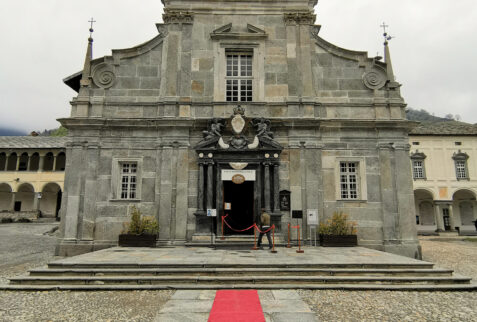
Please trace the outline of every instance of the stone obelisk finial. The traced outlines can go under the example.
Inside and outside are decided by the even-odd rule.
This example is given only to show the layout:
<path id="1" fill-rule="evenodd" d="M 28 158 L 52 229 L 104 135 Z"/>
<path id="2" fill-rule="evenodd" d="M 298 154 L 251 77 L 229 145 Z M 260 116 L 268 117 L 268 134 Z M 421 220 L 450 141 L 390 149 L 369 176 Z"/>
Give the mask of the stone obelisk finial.
<path id="1" fill-rule="evenodd" d="M 395 78 L 392 65 L 390 50 L 389 46 L 389 42 L 393 37 L 388 34 L 387 29 L 389 26 L 384 23 L 380 26 L 383 28 L 384 32 L 383 34 L 384 38 L 384 53 L 388 79 L 390 82 L 394 82 Z"/>
<path id="2" fill-rule="evenodd" d="M 91 75 L 91 63 L 93 55 L 93 31 L 94 33 L 93 24 L 96 22 L 92 17 L 90 21 L 91 25 L 91 26 L 89 30 L 90 34 L 90 36 L 88 39 L 88 45 L 85 59 L 81 82 L 80 80 L 81 87 L 87 87 L 90 85 L 91 81 L 90 79 Z"/>

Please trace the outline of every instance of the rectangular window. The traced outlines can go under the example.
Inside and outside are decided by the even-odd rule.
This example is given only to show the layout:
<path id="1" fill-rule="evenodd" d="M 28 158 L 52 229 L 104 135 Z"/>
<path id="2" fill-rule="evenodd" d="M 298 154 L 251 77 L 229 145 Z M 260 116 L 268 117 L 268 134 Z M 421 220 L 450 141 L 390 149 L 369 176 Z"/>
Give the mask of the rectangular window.
<path id="1" fill-rule="evenodd" d="M 414 179 L 423 179 L 424 177 L 424 162 L 420 160 L 415 160 L 417 161 L 413 161 L 413 173 Z"/>
<path id="2" fill-rule="evenodd" d="M 457 179 L 466 179 L 467 177 L 466 161 L 464 160 L 456 160 L 455 162 Z"/>
<path id="3" fill-rule="evenodd" d="M 252 87 L 253 76 L 252 71 L 252 59 L 253 57 L 251 53 L 232 53 L 230 52 L 226 54 L 226 100 L 229 102 L 248 101 L 252 101 L 252 96 L 253 92 Z"/>
<path id="4" fill-rule="evenodd" d="M 129 162 L 127 163 L 121 163 L 120 167 L 121 169 L 121 182 L 120 199 L 137 199 L 137 163 L 133 162 Z"/>
<path id="5" fill-rule="evenodd" d="M 358 162 L 340 162 L 340 175 L 341 199 L 358 199 Z"/>

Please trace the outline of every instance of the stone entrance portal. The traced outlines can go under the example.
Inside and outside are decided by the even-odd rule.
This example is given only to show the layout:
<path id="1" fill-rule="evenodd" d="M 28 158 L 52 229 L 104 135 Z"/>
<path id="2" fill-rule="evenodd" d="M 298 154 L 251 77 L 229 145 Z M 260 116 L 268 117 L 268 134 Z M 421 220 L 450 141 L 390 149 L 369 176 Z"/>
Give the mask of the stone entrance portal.
<path id="1" fill-rule="evenodd" d="M 227 217 L 226 220 L 235 231 L 231 229 L 226 225 L 224 227 L 224 235 L 253 235 L 253 228 L 239 233 L 237 230 L 243 230 L 253 225 L 255 216 L 254 201 L 254 181 L 246 181 L 239 184 L 232 181 L 223 181 L 224 194 L 224 213 Z M 231 205 L 228 210 L 227 204 Z"/>
<path id="2" fill-rule="evenodd" d="M 222 216 L 229 215 L 228 221 L 234 229 L 240 230 L 250 227 L 257 219 L 262 207 L 272 215 L 272 220 L 279 229 L 282 215 L 279 209 L 279 167 L 280 155 L 283 148 L 273 138 L 273 134 L 270 130 L 271 121 L 261 118 L 250 120 L 244 117 L 245 111 L 240 106 L 234 109 L 234 114 L 230 120 L 220 119 L 213 119 L 208 121 L 208 129 L 204 132 L 204 138 L 195 148 L 198 154 L 198 162 L 199 166 L 196 223 L 196 236 L 211 234 L 222 235 Z M 217 217 L 213 221 L 206 216 L 206 209 L 217 209 Z M 239 234 L 226 227 L 223 235 Z M 225 203 L 231 203 L 231 211 L 225 209 Z M 226 130 L 230 131 L 229 138 L 225 138 Z M 253 234 L 253 230 L 241 233 L 244 234 Z"/>

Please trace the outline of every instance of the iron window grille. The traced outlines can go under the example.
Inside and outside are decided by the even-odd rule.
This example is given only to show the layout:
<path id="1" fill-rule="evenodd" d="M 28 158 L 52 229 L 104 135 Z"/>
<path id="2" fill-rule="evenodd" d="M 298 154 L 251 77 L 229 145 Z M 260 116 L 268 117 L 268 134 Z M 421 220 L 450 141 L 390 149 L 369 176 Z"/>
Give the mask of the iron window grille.
<path id="1" fill-rule="evenodd" d="M 416 150 L 416 152 L 411 154 L 412 166 L 413 179 L 426 179 L 426 174 L 425 163 L 426 155 L 423 153 Z"/>
<path id="2" fill-rule="evenodd" d="M 253 58 L 252 52 L 249 51 L 245 52 L 226 52 L 226 101 L 231 102 L 247 102 L 252 101 L 253 93 L 253 74 L 252 70 Z"/>
<path id="3" fill-rule="evenodd" d="M 137 163 L 121 163 L 121 191 L 120 195 L 121 199 L 137 199 Z"/>
<path id="4" fill-rule="evenodd" d="M 358 162 L 340 162 L 340 175 L 341 199 L 358 199 Z"/>
<path id="5" fill-rule="evenodd" d="M 459 150 L 458 153 L 454 153 L 453 157 L 455 165 L 456 176 L 457 180 L 468 180 L 469 178 L 469 174 L 467 165 L 467 161 L 469 157 L 466 153 L 464 153 Z"/>

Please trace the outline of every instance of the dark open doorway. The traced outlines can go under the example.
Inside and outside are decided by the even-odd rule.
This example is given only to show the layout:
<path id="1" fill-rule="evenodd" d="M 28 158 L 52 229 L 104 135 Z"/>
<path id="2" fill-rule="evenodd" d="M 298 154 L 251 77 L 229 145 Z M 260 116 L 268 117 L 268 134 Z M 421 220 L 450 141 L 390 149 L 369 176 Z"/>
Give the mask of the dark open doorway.
<path id="1" fill-rule="evenodd" d="M 241 184 L 236 184 L 231 181 L 223 181 L 224 193 L 224 203 L 231 203 L 231 210 L 224 210 L 224 213 L 228 215 L 226 220 L 229 225 L 236 230 L 243 230 L 253 225 L 254 221 L 254 181 L 247 181 Z M 253 235 L 253 229 L 242 232 L 237 232 L 232 230 L 224 224 L 224 235 Z"/>

